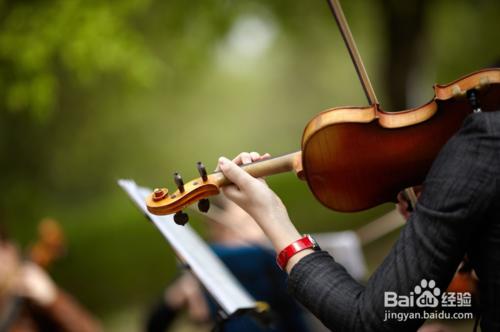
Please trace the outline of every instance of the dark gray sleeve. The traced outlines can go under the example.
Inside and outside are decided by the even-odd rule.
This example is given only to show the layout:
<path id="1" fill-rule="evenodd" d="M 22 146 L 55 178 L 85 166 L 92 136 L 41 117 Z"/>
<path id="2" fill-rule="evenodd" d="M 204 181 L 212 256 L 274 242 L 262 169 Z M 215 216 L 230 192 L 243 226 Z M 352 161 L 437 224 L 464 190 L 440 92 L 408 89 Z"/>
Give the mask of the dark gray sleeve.
<path id="1" fill-rule="evenodd" d="M 423 322 L 418 320 L 409 320 L 405 322 L 389 321 L 384 322 L 384 291 L 394 291 L 401 295 L 409 295 L 422 279 L 434 280 L 439 288 L 444 290 L 451 280 L 458 265 L 463 258 L 475 231 L 482 221 L 481 217 L 485 213 L 495 197 L 496 182 L 499 178 L 499 163 L 500 139 L 498 133 L 493 131 L 490 119 L 493 113 L 478 113 L 470 116 L 466 119 L 462 128 L 444 147 L 435 161 L 426 179 L 423 192 L 415 211 L 401 231 L 399 238 L 384 261 L 372 276 L 365 287 L 353 280 L 343 267 L 325 252 L 317 252 L 307 256 L 296 264 L 289 275 L 288 287 L 291 293 L 329 328 L 335 331 L 407 331 L 416 330 Z M 498 119 L 499 113 L 493 115 Z"/>

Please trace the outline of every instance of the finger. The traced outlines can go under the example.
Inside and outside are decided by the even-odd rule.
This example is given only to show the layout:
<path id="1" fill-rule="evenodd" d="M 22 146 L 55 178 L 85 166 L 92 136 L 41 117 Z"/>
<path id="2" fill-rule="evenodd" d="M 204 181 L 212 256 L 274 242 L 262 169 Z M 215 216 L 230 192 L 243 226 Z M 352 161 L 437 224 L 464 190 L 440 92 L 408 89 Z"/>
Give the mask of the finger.
<path id="1" fill-rule="evenodd" d="M 254 162 L 260 161 L 264 159 L 263 157 L 266 155 L 262 156 L 257 152 L 250 152 L 249 155 L 250 159 L 246 159 L 247 156 L 246 155 L 242 155 L 242 158 L 243 164 L 248 164 Z M 259 181 L 264 182 L 266 181 L 262 178 L 259 179 Z M 271 155 L 267 154 L 267 158 Z"/>
<path id="2" fill-rule="evenodd" d="M 420 185 L 413 187 L 413 189 L 418 199 L 421 195 L 423 190 L 423 185 Z"/>
<path id="3" fill-rule="evenodd" d="M 408 202 L 404 201 L 401 201 L 396 204 L 398 205 L 396 205 L 399 212 L 402 213 L 406 211 L 407 211 L 409 204 L 408 206 Z"/>
<path id="4" fill-rule="evenodd" d="M 252 161 L 257 161 L 261 160 L 261 155 L 257 152 L 251 152 L 250 154 Z"/>
<path id="5" fill-rule="evenodd" d="M 205 299 L 198 285 L 196 290 L 188 294 L 187 303 L 189 315 L 194 321 L 201 322 L 206 322 L 209 318 L 209 310 Z"/>
<path id="6" fill-rule="evenodd" d="M 262 155 L 259 154 L 261 153 L 256 152 L 252 152 L 250 153 L 253 162 L 258 161 L 264 160 L 269 158 L 272 156 L 268 153 L 266 153 Z"/>
<path id="7" fill-rule="evenodd" d="M 408 211 L 408 204 L 404 205 L 405 204 L 398 203 L 397 205 L 396 203 L 396 208 L 399 214 L 406 220 L 408 220 L 411 214 Z"/>
<path id="8" fill-rule="evenodd" d="M 232 161 L 238 165 L 245 164 L 270 158 L 272 156 L 268 153 L 263 154 L 265 155 L 261 155 L 257 152 L 252 152 L 250 153 L 246 152 L 242 152 L 232 160 Z M 216 172 L 221 170 L 218 164 L 217 166 L 214 171 Z M 250 158 L 246 158 L 249 154 Z"/>
<path id="9" fill-rule="evenodd" d="M 219 158 L 219 165 L 221 170 L 228 179 L 237 186 L 240 190 L 244 190 L 254 182 L 252 181 L 258 181 L 238 166 L 235 163 L 224 157 Z"/>
<path id="10" fill-rule="evenodd" d="M 243 161 L 243 157 L 249 156 L 249 153 L 247 152 L 242 152 L 232 160 L 235 164 L 240 165 L 244 163 Z"/>
<path id="11" fill-rule="evenodd" d="M 245 153 L 241 154 L 241 160 L 242 164 L 249 164 L 253 162 L 252 155 L 249 153 Z"/>
<path id="12" fill-rule="evenodd" d="M 407 203 L 407 200 L 403 192 L 402 191 L 398 193 L 397 198 L 398 202 L 401 203 Z"/>
<path id="13" fill-rule="evenodd" d="M 407 210 L 409 206 L 408 202 L 404 201 L 402 201 L 398 203 L 398 207 L 403 211 L 406 211 Z"/>
<path id="14" fill-rule="evenodd" d="M 262 156 L 260 156 L 259 160 L 263 160 L 268 159 L 272 156 L 268 153 L 263 154 Z"/>
<path id="15" fill-rule="evenodd" d="M 400 204 L 396 204 L 396 208 L 399 214 L 403 216 L 404 216 L 404 214 L 406 209 L 403 208 Z"/>
<path id="16" fill-rule="evenodd" d="M 266 153 L 262 155 L 258 154 L 260 153 L 255 152 L 251 152 L 252 158 L 254 162 L 259 161 L 266 160 L 264 159 L 268 159 L 272 156 L 268 153 Z M 265 178 L 266 177 L 264 177 L 258 178 L 258 180 L 263 183 L 266 183 Z"/>

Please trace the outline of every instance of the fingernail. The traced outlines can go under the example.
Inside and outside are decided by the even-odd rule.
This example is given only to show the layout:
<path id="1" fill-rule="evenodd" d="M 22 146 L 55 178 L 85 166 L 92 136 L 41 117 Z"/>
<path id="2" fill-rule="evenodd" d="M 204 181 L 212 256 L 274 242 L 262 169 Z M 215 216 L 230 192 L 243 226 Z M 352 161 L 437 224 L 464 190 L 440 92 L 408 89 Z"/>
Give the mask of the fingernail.
<path id="1" fill-rule="evenodd" d="M 220 157 L 218 161 L 219 163 L 220 168 L 224 168 L 226 165 L 226 161 L 227 163 L 228 159 L 224 157 Z"/>

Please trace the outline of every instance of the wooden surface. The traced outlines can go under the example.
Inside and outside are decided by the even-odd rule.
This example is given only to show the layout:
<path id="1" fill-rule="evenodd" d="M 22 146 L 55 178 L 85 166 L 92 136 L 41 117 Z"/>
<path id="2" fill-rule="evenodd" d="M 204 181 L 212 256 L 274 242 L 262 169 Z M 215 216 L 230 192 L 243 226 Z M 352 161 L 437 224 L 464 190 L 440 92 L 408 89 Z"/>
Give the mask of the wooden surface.
<path id="1" fill-rule="evenodd" d="M 336 211 L 351 212 L 367 209 L 385 202 L 394 201 L 398 192 L 406 188 L 421 184 L 438 152 L 447 141 L 460 127 L 466 116 L 472 113 L 472 107 L 462 93 L 458 96 L 442 94 L 451 97 L 445 101 L 437 98 L 420 108 L 394 113 L 383 112 L 375 105 L 363 108 L 336 108 L 321 113 L 311 120 L 305 128 L 302 143 L 302 154 L 304 175 L 311 190 L 317 199 L 324 205 Z M 498 77 L 500 69 L 489 69 L 465 76 L 464 81 L 456 81 L 450 85 L 442 86 L 450 93 L 453 86 L 460 85 L 463 89 L 479 88 L 478 97 L 483 111 L 492 111 L 500 109 L 500 84 L 493 83 Z M 477 82 L 490 82 L 477 87 Z"/>

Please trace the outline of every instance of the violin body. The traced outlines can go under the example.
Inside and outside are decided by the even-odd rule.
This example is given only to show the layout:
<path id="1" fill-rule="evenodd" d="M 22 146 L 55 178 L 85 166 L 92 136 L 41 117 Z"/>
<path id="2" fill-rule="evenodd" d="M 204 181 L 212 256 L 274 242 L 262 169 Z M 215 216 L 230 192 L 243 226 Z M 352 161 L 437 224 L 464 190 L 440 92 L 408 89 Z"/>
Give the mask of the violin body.
<path id="1" fill-rule="evenodd" d="M 303 174 L 313 194 L 323 205 L 336 211 L 349 212 L 358 211 L 373 207 L 385 202 L 394 201 L 399 191 L 422 183 L 440 149 L 460 127 L 465 117 L 473 112 L 470 100 L 466 97 L 467 91 L 474 89 L 482 111 L 500 110 L 500 69 L 488 69 L 473 73 L 445 86 L 435 85 L 435 98 L 424 106 L 414 109 L 398 112 L 385 112 L 376 105 L 363 108 L 337 108 L 328 110 L 319 114 L 311 120 L 305 128 L 302 143 L 302 158 Z"/>

